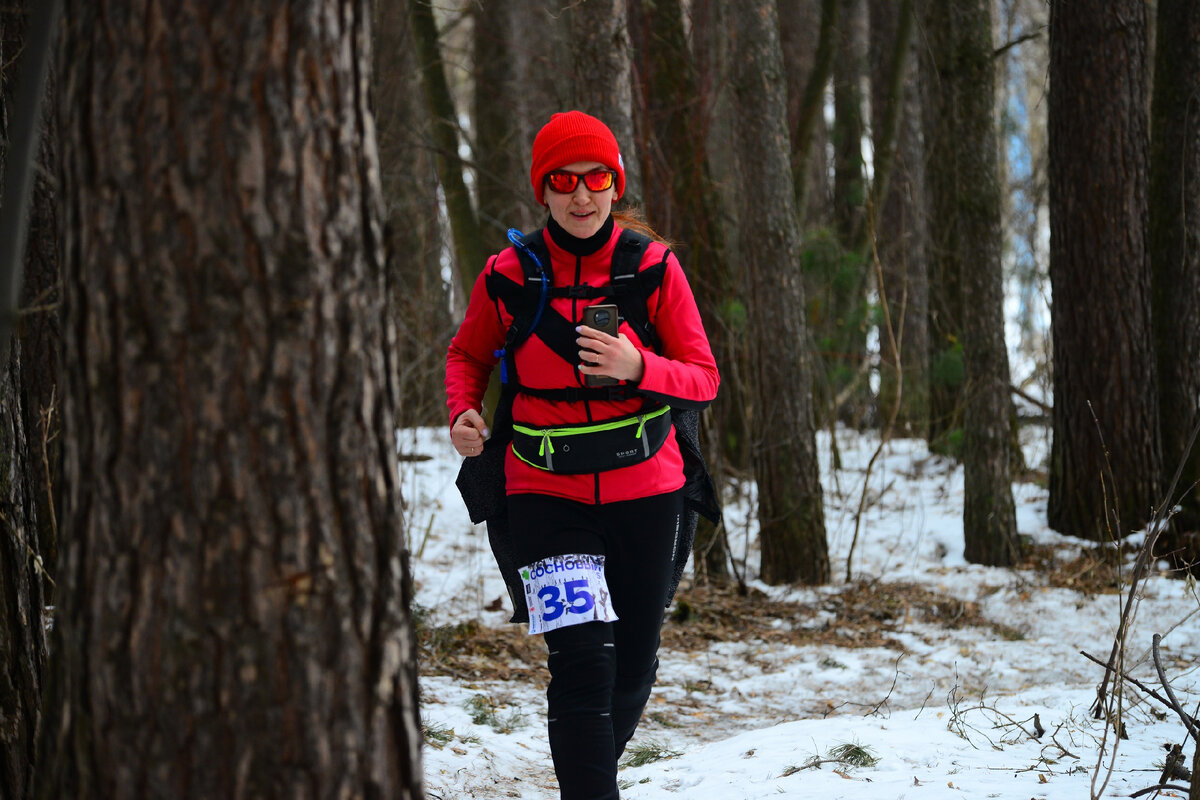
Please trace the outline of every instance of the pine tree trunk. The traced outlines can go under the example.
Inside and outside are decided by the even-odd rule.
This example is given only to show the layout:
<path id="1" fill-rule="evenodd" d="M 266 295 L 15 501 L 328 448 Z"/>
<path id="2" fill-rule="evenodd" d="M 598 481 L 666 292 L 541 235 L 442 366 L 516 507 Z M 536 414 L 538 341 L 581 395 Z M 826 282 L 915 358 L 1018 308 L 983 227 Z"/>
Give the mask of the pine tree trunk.
<path id="1" fill-rule="evenodd" d="M 1200 445 L 1185 455 L 1186 446 L 1200 418 L 1196 400 L 1200 395 L 1200 103 L 1200 4 L 1186 0 L 1160 0 L 1150 158 L 1150 242 L 1161 435 L 1163 450 L 1163 487 L 1169 486 L 1177 468 L 1183 464 L 1175 500 L 1181 500 L 1181 509 L 1161 543 L 1161 550 L 1173 553 L 1176 564 L 1200 565 Z"/>
<path id="2" fill-rule="evenodd" d="M 1141 527 L 1158 501 L 1161 470 L 1147 242 L 1147 135 L 1144 7 L 1138 0 L 1058 0 L 1050 5 L 1049 184 L 1054 395 L 1048 522 L 1055 530 L 1091 539 L 1119 538 Z"/>
<path id="3" fill-rule="evenodd" d="M 375 64 L 373 86 L 379 145 L 381 180 L 386 213 L 385 226 L 388 295 L 398 337 L 393 362 L 404 395 L 398 399 L 397 426 L 445 425 L 444 358 L 455 327 L 450 312 L 450 287 L 442 278 L 444 235 L 438 197 L 438 183 L 431 142 L 432 132 L 422 88 L 420 70 L 415 58 L 411 26 L 406 7 L 396 2 L 375 4 Z"/>
<path id="4" fill-rule="evenodd" d="M 952 197 L 956 190 L 945 154 L 954 151 L 953 95 L 941 89 L 941 63 L 955 57 L 947 20 L 932 17 L 928 12 L 930 0 L 922 0 L 923 38 L 919 46 L 922 119 L 925 141 L 929 229 L 928 274 L 929 295 L 928 316 L 930 391 L 928 442 L 933 450 L 960 455 L 962 446 L 965 375 L 962 348 L 964 329 L 963 292 L 955 260 L 957 229 L 938 216 L 934 196 Z"/>
<path id="5" fill-rule="evenodd" d="M 727 364 L 733 357 L 732 344 L 726 335 L 727 327 L 716 322 L 731 296 L 732 279 L 723 255 L 723 233 L 716 211 L 715 189 L 709 174 L 706 141 L 708 114 L 698 87 L 697 75 L 685 35 L 682 7 L 677 0 L 631 0 L 629 7 L 630 28 L 640 81 L 635 89 L 643 120 L 643 173 L 647 188 L 645 211 L 654 228 L 670 239 L 689 276 L 719 364 Z M 700 580 L 724 581 L 729 577 L 728 552 L 722 532 L 710 524 L 700 524 L 694 543 L 695 573 Z M 720 403 L 710 412 L 709 425 L 719 425 L 740 393 L 736 382 L 723 384 Z M 719 488 L 723 484 L 718 448 L 710 447 L 710 462 Z M 718 441 L 724 435 L 718 430 L 715 434 Z"/>
<path id="6" fill-rule="evenodd" d="M 925 189 L 920 107 L 918 57 L 915 37 L 910 37 L 907 56 L 901 75 L 894 74 L 897 40 L 903 28 L 900 13 L 906 8 L 913 13 L 911 4 L 896 4 L 894 0 L 869 0 L 873 139 L 877 155 L 887 149 L 881 136 L 886 127 L 887 109 L 894 104 L 899 117 L 890 174 L 875 213 L 875 243 L 883 277 L 882 295 L 886 301 L 895 339 L 885 331 L 880 333 L 881 359 L 879 400 L 880 414 L 885 420 L 898 400 L 899 406 L 895 423 L 897 434 L 924 438 L 928 428 L 928 330 L 927 219 L 924 211 Z M 881 193 L 873 185 L 872 196 L 879 197 Z"/>
<path id="7" fill-rule="evenodd" d="M 463 309 L 478 275 L 482 272 L 487 254 L 483 247 L 479 222 L 464 175 L 464 165 L 459 152 L 458 115 L 446 76 L 438 31 L 432 8 L 428 0 L 407 0 L 416 56 L 422 72 L 424 93 L 431 122 L 431 129 L 438 173 L 450 226 Z"/>
<path id="8" fill-rule="evenodd" d="M 939 106 L 954 110 L 948 124 L 952 148 L 939 156 L 949 174 L 937 183 L 931 199 L 937 224 L 953 228 L 948 267 L 958 274 L 963 307 L 972 309 L 963 319 L 963 356 L 966 378 L 963 458 L 965 478 L 964 515 L 965 558 L 971 562 L 1004 567 L 1015 563 L 1018 553 L 1010 460 L 1011 418 L 1008 398 L 1009 370 L 1004 334 L 1000 217 L 1001 199 L 997 163 L 994 63 L 988 0 L 931 0 L 927 6 L 926 26 L 943 25 L 947 30 L 946 49 L 933 52 L 941 82 L 933 90 L 944 94 Z"/>
<path id="9" fill-rule="evenodd" d="M 517 17 L 519 3 L 481 3 L 474 8 L 474 118 L 477 189 L 480 225 L 485 253 L 493 253 L 508 246 L 506 232 L 511 226 L 527 232 L 541 226 L 544 214 L 535 210 L 535 201 L 529 179 L 528 156 L 532 139 L 521 123 L 525 112 L 522 107 L 526 86 L 521 73 L 522 62 L 517 53 L 526 45 Z"/>
<path id="10" fill-rule="evenodd" d="M 66 417 L 64 546 L 39 788 L 42 799 L 422 797 L 415 655 L 408 614 L 411 589 L 398 494 L 393 421 L 394 387 L 387 346 L 378 162 L 368 98 L 371 73 L 369 3 L 260 1 L 217 7 L 195 0 L 176 3 L 170 20 L 153 4 L 116 0 L 86 0 L 67 9 L 60 114 L 63 154 Z"/>
<path id="11" fill-rule="evenodd" d="M 48 374 L 44 364 L 29 363 L 28 356 L 40 352 L 40 345 L 51 345 L 55 314 L 34 312 L 26 299 L 43 278 L 43 267 L 52 264 L 46 241 L 53 242 L 53 192 L 47 176 L 53 175 L 51 130 L 44 131 L 41 165 L 45 172 L 34 185 L 29 214 L 30 229 L 23 272 L 27 275 L 21 305 L 21 317 L 0 365 L 0 799 L 17 800 L 29 798 L 38 761 L 36 752 L 42 687 L 47 656 L 44 614 L 50 582 L 44 578 L 52 565 L 43 557 L 47 547 L 54 547 L 53 528 L 42 522 L 46 484 L 37 429 L 28 427 L 38 416 L 26 406 L 38 400 Z M 4 185 L 8 131 L 5 121 L 13 123 L 22 110 L 13 107 L 18 64 L 28 64 L 23 48 L 28 4 L 21 2 L 0 9 L 0 185 Z M 45 355 L 52 359 L 55 352 L 50 348 Z"/>
<path id="12" fill-rule="evenodd" d="M 570 68 L 574 77 L 573 106 L 602 120 L 613 132 L 620 147 L 626 174 L 626 188 L 622 201 L 624 205 L 640 206 L 643 201 L 643 187 L 638 144 L 633 116 L 631 62 L 632 57 L 625 0 L 589 0 L 582 3 L 574 3 L 565 11 L 570 27 L 569 51 L 573 60 L 568 64 L 556 65 L 559 69 Z"/>
<path id="13" fill-rule="evenodd" d="M 798 581 L 813 585 L 828 581 L 829 566 L 811 400 L 812 367 L 806 342 L 804 289 L 800 273 L 800 240 L 790 168 L 790 145 L 787 127 L 785 83 L 774 0 L 756 0 L 739 4 L 733 15 L 733 32 L 741 50 L 732 74 L 738 120 L 735 141 L 743 202 L 741 256 L 748 288 L 749 307 L 755 309 L 748 322 L 754 403 L 751 429 L 757 487 L 762 580 L 774 584 Z"/>
<path id="14" fill-rule="evenodd" d="M 38 550 L 36 511 L 31 494 L 30 466 L 25 459 L 28 449 L 21 416 L 22 402 L 20 398 L 21 363 L 14 344 L 0 373 L 0 604 L 0 754 L 0 799 L 23 800 L 29 797 L 37 762 L 36 745 L 40 700 L 47 651 L 43 614 L 43 581 Z"/>

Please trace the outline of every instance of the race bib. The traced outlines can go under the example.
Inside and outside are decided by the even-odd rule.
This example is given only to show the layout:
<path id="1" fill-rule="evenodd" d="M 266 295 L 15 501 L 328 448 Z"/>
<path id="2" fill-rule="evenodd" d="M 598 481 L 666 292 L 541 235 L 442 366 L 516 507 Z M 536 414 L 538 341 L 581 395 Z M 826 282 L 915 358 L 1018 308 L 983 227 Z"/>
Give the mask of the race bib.
<path id="1" fill-rule="evenodd" d="M 529 634 L 537 634 L 560 628 L 592 621 L 612 622 L 618 619 L 611 605 L 611 600 L 604 573 L 604 555 L 569 554 L 549 557 L 522 568 L 520 573 L 524 586 L 529 618 Z"/>

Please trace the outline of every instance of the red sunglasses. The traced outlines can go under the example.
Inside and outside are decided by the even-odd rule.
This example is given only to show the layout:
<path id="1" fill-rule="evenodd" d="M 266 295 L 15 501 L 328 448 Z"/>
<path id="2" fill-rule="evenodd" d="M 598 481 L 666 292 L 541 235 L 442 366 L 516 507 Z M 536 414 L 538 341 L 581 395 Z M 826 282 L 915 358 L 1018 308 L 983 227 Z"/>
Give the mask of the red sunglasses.
<path id="1" fill-rule="evenodd" d="M 566 194 L 574 192 L 581 177 L 588 191 L 595 192 L 601 192 L 607 190 L 613 186 L 615 174 L 613 170 L 605 169 L 596 169 L 582 175 L 564 170 L 557 170 L 547 173 L 546 180 L 551 190 L 557 193 Z"/>

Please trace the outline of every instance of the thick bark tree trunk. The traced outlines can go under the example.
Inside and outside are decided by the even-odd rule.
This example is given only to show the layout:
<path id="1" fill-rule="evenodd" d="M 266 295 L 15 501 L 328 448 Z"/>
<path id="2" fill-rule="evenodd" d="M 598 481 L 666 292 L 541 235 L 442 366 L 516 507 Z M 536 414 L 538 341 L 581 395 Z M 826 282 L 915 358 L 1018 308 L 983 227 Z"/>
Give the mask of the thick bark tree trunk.
<path id="1" fill-rule="evenodd" d="M 54 562 L 45 556 L 55 548 L 48 485 L 49 470 L 43 460 L 37 412 L 28 405 L 40 403 L 44 390 L 50 407 L 54 391 L 55 340 L 57 316 L 51 301 L 46 310 L 35 310 L 28 297 L 45 283 L 54 281 L 54 194 L 49 176 L 54 175 L 52 127 L 43 131 L 39 174 L 31 196 L 21 315 L 9 347 L 0 360 L 0 799 L 24 800 L 30 796 L 38 760 L 36 753 L 41 696 L 47 652 L 43 614 L 53 580 L 47 579 Z M 24 49 L 27 3 L 20 2 L 0 10 L 0 186 L 4 183 L 9 126 L 23 110 L 13 106 L 18 64 L 28 64 Z M 29 361 L 43 356 L 48 363 Z"/>
<path id="2" fill-rule="evenodd" d="M 899 116 L 895 133 L 894 154 L 881 201 L 875 208 L 875 242 L 883 279 L 881 292 L 887 303 L 896 346 L 892 348 L 892 337 L 881 331 L 880 342 L 882 357 L 879 400 L 880 414 L 885 420 L 898 400 L 896 431 L 899 435 L 925 437 L 928 426 L 928 329 L 927 218 L 924 211 L 925 187 L 920 108 L 918 55 L 914 37 L 910 37 L 903 74 L 895 75 L 896 42 L 903 29 L 902 12 L 914 13 L 912 5 L 888 0 L 870 0 L 872 126 L 876 157 L 886 150 L 887 109 L 894 107 Z M 882 178 L 877 168 L 871 196 L 881 197 L 876 184 Z"/>
<path id="3" fill-rule="evenodd" d="M 964 318 L 961 279 L 954 260 L 956 230 L 954 225 L 937 216 L 934 196 L 953 196 L 956 190 L 946 157 L 955 148 L 952 95 L 940 89 L 942 79 L 940 64 L 957 55 L 950 49 L 948 23 L 941 19 L 932 19 L 919 46 L 922 123 L 924 128 L 929 228 L 928 275 L 929 294 L 928 317 L 930 384 L 930 399 L 928 441 L 933 450 L 961 454 L 965 381 L 962 349 Z M 927 19 L 928 0 L 922 0 L 921 15 Z"/>
<path id="4" fill-rule="evenodd" d="M 1048 522 L 1055 530 L 1091 539 L 1120 538 L 1142 526 L 1159 499 L 1161 469 L 1147 243 L 1147 125 L 1145 75 L 1145 9 L 1140 0 L 1055 0 L 1050 8 L 1049 177 L 1054 395 Z"/>
<path id="5" fill-rule="evenodd" d="M 532 137 L 523 125 L 526 88 L 519 53 L 525 46 L 524 28 L 519 24 L 520 3 L 482 3 L 474 7 L 474 131 L 479 218 L 485 253 L 494 253 L 507 246 L 506 230 L 512 226 L 526 232 L 538 227 L 545 221 L 543 213 L 534 211 L 535 203 L 529 180 L 529 154 Z"/>
<path id="6" fill-rule="evenodd" d="M 709 174 L 707 154 L 708 110 L 699 91 L 695 66 L 686 40 L 682 9 L 678 0 L 631 0 L 629 7 L 630 26 L 640 80 L 635 91 L 643 117 L 643 173 L 647 188 L 645 210 L 651 224 L 674 243 L 677 254 L 687 269 L 720 366 L 728 363 L 734 355 L 724 325 L 716 324 L 723 305 L 734 299 L 731 294 L 732 279 L 723 255 L 723 233 L 716 211 L 715 189 Z M 728 552 L 722 532 L 705 521 L 698 528 L 694 546 L 696 577 L 721 582 L 729 577 Z M 721 401 L 713 410 L 709 423 L 719 426 L 740 393 L 736 383 L 723 384 Z M 709 460 L 719 487 L 723 482 L 719 464 L 720 448 L 709 447 Z"/>
<path id="7" fill-rule="evenodd" d="M 574 77 L 573 106 L 604 121 L 613 132 L 620 148 L 626 174 L 626 190 L 621 202 L 625 205 L 640 206 L 643 200 L 643 190 L 636 125 L 633 117 L 631 64 L 632 58 L 625 0 L 591 0 L 572 4 L 566 11 L 570 27 L 569 51 L 572 57 L 569 67 Z"/>
<path id="8" fill-rule="evenodd" d="M 369 2 L 259 0 L 217 8 L 198 0 L 175 3 L 170 18 L 151 0 L 85 0 L 67 8 L 60 116 L 63 139 L 66 416 L 64 546 L 39 788 L 41 798 L 416 798 L 422 796 L 414 645 L 407 613 L 411 592 L 398 495 L 393 422 L 394 391 L 387 346 L 378 163 L 369 100 L 370 62 Z"/>
<path id="9" fill-rule="evenodd" d="M 796 581 L 817 585 L 830 578 L 812 408 L 812 367 L 805 327 L 804 290 L 800 272 L 800 240 L 790 168 L 790 142 L 787 128 L 785 83 L 774 0 L 752 0 L 739 5 L 733 16 L 733 34 L 740 54 L 732 74 L 738 120 L 735 141 L 743 202 L 741 255 L 747 280 L 749 307 L 754 309 L 748 323 L 753 381 L 752 442 L 757 490 L 763 581 L 774 584 Z"/>
<path id="10" fill-rule="evenodd" d="M 924 25 L 931 33 L 931 53 L 940 81 L 931 91 L 941 94 L 938 105 L 952 113 L 947 121 L 950 148 L 935 155 L 945 172 L 931 191 L 932 218 L 951 230 L 941 241 L 946 245 L 947 268 L 959 276 L 962 306 L 972 311 L 963 318 L 963 356 L 966 378 L 963 457 L 965 478 L 964 515 L 965 558 L 974 563 L 1008 567 L 1018 558 L 1015 512 L 1011 489 L 1009 371 L 1004 335 L 1000 218 L 1001 209 L 994 101 L 993 50 L 988 0 L 928 0 Z"/>
<path id="11" fill-rule="evenodd" d="M 398 398 L 397 427 L 445 424 L 444 356 L 455 327 L 450 312 L 450 286 L 441 278 L 444 243 L 430 126 L 422 91 L 420 71 L 415 59 L 410 20 L 405 6 L 396 2 L 375 4 L 375 32 L 373 92 L 378 133 L 381 180 L 386 215 L 384 227 L 388 295 L 397 337 L 394 364 L 403 394 Z"/>
<path id="12" fill-rule="evenodd" d="M 28 449 L 21 416 L 20 381 L 22 372 L 15 341 L 0 373 L 0 668 L 0 799 L 23 800 L 29 797 L 37 764 L 36 743 L 41 692 L 47 652 L 43 614 L 43 578 L 36 536 L 37 520 L 26 456 Z"/>
<path id="13" fill-rule="evenodd" d="M 1178 466 L 1183 465 L 1178 488 L 1182 496 L 1181 511 L 1172 519 L 1173 527 L 1160 542 L 1163 550 L 1173 553 L 1176 564 L 1200 565 L 1200 446 L 1185 455 L 1185 448 L 1200 416 L 1196 398 L 1200 398 L 1200 4 L 1186 0 L 1159 0 L 1154 97 L 1152 107 L 1150 166 L 1150 241 L 1161 435 L 1163 450 L 1163 487 L 1168 486 Z"/>

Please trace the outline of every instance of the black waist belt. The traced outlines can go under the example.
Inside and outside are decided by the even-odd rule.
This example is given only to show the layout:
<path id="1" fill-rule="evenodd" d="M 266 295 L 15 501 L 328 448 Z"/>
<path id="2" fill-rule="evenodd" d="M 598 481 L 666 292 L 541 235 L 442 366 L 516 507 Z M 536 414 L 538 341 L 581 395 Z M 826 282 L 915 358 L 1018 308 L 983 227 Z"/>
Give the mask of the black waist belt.
<path id="1" fill-rule="evenodd" d="M 578 474 L 602 472 L 643 462 L 655 455 L 665 442 L 672 429 L 670 406 L 661 407 L 601 422 L 540 428 L 514 422 L 512 444 L 514 454 L 523 461 L 539 469 L 561 474 Z"/>

